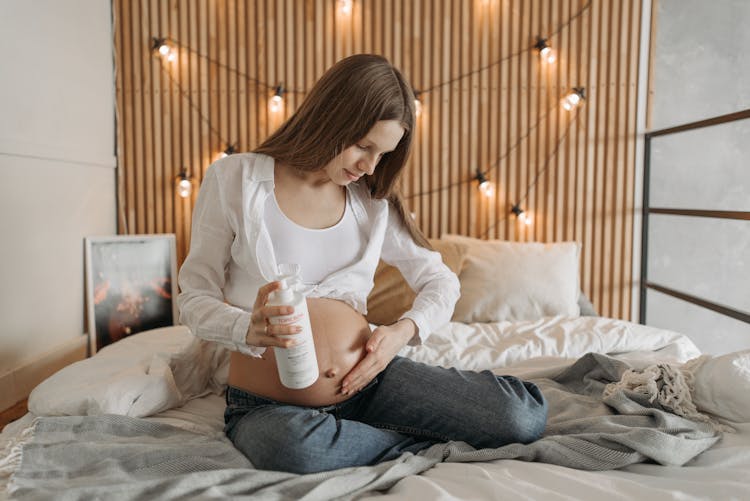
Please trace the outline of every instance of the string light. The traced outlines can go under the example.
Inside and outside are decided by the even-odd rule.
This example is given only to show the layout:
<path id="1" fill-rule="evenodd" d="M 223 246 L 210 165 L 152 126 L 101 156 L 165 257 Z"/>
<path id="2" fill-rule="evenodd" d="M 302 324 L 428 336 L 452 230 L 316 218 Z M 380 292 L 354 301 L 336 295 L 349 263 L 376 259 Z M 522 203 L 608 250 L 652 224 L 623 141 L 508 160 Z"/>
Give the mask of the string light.
<path id="1" fill-rule="evenodd" d="M 177 184 L 178 194 L 181 198 L 185 198 L 189 197 L 192 191 L 192 181 L 188 175 L 187 170 L 184 166 L 177 177 Z"/>
<path id="2" fill-rule="evenodd" d="M 170 62 L 175 60 L 177 55 L 175 49 L 170 46 L 167 42 L 165 38 L 158 38 L 154 37 L 152 43 L 152 51 L 158 52 L 159 54 Z"/>
<path id="3" fill-rule="evenodd" d="M 514 204 L 511 209 L 511 211 L 517 218 L 521 222 L 528 226 L 532 224 L 532 216 L 524 211 L 518 204 Z"/>
<path id="4" fill-rule="evenodd" d="M 562 100 L 562 105 L 568 112 L 582 105 L 585 98 L 585 89 L 582 87 L 574 87 Z"/>
<path id="5" fill-rule="evenodd" d="M 527 48 L 483 67 L 421 91 L 414 90 L 414 97 L 415 113 L 418 117 L 422 112 L 422 104 L 419 98 L 422 94 L 479 72 L 510 58 L 519 55 L 529 49 Z M 166 38 L 159 38 L 153 37 L 152 50 L 169 61 L 174 61 L 177 57 L 177 50 L 168 43 Z M 585 89 L 581 87 L 576 87 L 562 99 L 562 106 L 569 111 L 582 106 L 585 99 Z M 534 47 L 538 52 L 542 61 L 550 64 L 556 62 L 556 52 L 550 46 L 547 39 L 537 37 L 537 41 Z M 181 197 L 186 198 L 191 195 L 193 180 L 188 175 L 187 171 L 184 167 L 177 177 L 178 183 L 178 192 Z M 270 111 L 274 113 L 281 111 L 284 105 L 283 95 L 286 91 L 280 83 L 274 89 L 274 94 L 269 101 Z M 494 186 L 478 168 L 474 179 L 478 180 L 478 187 L 485 196 L 490 197 L 494 195 Z M 511 212 L 516 215 L 517 219 L 527 225 L 532 225 L 532 216 L 521 209 L 520 204 L 516 204 L 511 207 Z M 353 0 L 336 0 L 341 13 L 347 15 L 351 14 L 353 9 Z M 552 35 L 557 33 L 583 14 L 590 6 L 590 1 L 573 16 L 556 30 Z M 219 155 L 223 158 L 236 152 L 235 146 L 231 144 Z M 252 77 L 246 76 L 261 85 L 268 85 Z M 415 214 L 411 212 L 410 217 L 415 218 Z M 289 92 L 305 92 L 295 90 Z M 486 4 L 491 0 L 485 0 Z"/>
<path id="6" fill-rule="evenodd" d="M 539 53 L 541 59 L 549 64 L 553 64 L 556 60 L 556 54 L 549 44 L 547 39 L 542 38 L 538 37 L 536 43 L 534 47 Z"/>
<path id="7" fill-rule="evenodd" d="M 284 91 L 283 87 L 280 83 L 275 89 L 275 94 L 271 98 L 269 102 L 269 107 L 271 112 L 275 113 L 280 111 L 283 105 L 283 95 Z"/>
<path id="8" fill-rule="evenodd" d="M 478 183 L 478 187 L 483 194 L 487 197 L 490 197 L 494 195 L 494 187 L 493 185 L 480 170 L 477 170 L 474 178 Z"/>
<path id="9" fill-rule="evenodd" d="M 349 15 L 351 13 L 352 9 L 352 0 L 338 0 L 339 6 L 340 8 L 340 12 L 345 15 Z"/>
<path id="10" fill-rule="evenodd" d="M 422 90 L 422 94 L 433 91 L 433 90 L 453 83 L 488 69 L 510 59 L 520 55 L 529 50 L 527 47 L 490 63 L 479 68 L 457 76 L 448 80 Z M 270 85 L 210 57 L 195 50 L 180 44 L 179 41 L 173 41 L 177 46 L 186 50 L 194 52 L 200 57 L 207 59 L 210 62 L 216 64 L 250 80 L 261 86 L 270 86 Z M 591 6 L 591 0 L 589 0 L 580 10 L 573 15 L 564 23 L 551 33 L 550 36 L 554 36 L 559 33 L 568 26 L 575 20 L 582 16 Z M 158 50 L 162 45 L 166 45 L 164 51 L 168 50 L 172 61 L 176 58 L 176 50 L 170 47 L 166 42 L 166 38 L 152 38 L 155 44 L 154 50 Z M 336 3 L 342 13 L 350 14 L 353 10 L 353 0 L 336 0 Z M 283 91 L 286 92 L 305 94 L 307 91 L 291 89 Z M 493 0 L 483 0 L 485 4 L 491 4 Z M 538 37 L 538 40 L 549 40 Z"/>

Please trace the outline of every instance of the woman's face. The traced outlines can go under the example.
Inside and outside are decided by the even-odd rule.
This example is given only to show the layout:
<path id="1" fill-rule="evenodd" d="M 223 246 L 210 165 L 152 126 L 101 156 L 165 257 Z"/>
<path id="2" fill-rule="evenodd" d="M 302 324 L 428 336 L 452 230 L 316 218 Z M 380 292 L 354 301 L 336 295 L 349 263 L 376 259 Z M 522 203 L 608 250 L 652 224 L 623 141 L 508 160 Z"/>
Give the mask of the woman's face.
<path id="1" fill-rule="evenodd" d="M 398 120 L 384 120 L 377 122 L 363 138 L 337 156 L 323 169 L 331 180 L 337 185 L 344 186 L 359 179 L 364 174 L 372 175 L 383 155 L 394 150 L 403 136 L 404 129 Z"/>

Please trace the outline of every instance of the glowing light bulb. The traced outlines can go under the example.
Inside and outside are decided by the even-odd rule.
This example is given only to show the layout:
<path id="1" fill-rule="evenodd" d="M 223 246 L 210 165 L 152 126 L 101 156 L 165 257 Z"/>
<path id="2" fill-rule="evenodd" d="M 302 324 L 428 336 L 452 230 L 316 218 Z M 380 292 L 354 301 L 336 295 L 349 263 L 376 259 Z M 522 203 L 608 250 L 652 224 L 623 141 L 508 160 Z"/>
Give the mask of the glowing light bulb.
<path id="1" fill-rule="evenodd" d="M 175 49 L 169 45 L 166 38 L 158 38 L 154 37 L 152 40 L 152 45 L 151 47 L 152 51 L 158 52 L 159 55 L 169 61 L 173 61 L 177 58 L 177 53 Z"/>
<path id="2" fill-rule="evenodd" d="M 188 179 L 184 179 L 179 181 L 178 188 L 178 193 L 180 197 L 185 198 L 189 197 L 192 191 L 192 184 Z"/>
<path id="3" fill-rule="evenodd" d="M 480 183 L 479 186 L 480 191 L 487 197 L 492 197 L 494 194 L 494 186 L 488 180 L 484 180 L 486 181 Z"/>
<path id="4" fill-rule="evenodd" d="M 556 59 L 556 55 L 554 50 L 550 47 L 545 47 L 540 51 L 540 55 L 543 61 L 545 61 L 549 64 L 555 63 Z"/>
<path id="5" fill-rule="evenodd" d="M 563 108 L 570 112 L 573 109 L 582 105 L 585 98 L 584 88 L 575 88 L 562 99 L 562 104 Z"/>
<path id="6" fill-rule="evenodd" d="M 543 62 L 550 64 L 554 63 L 556 59 L 556 53 L 551 47 L 546 39 L 538 37 L 535 45 L 534 46 L 537 50 Z"/>
<path id="7" fill-rule="evenodd" d="M 416 116 L 420 116 L 422 113 L 422 104 L 420 100 L 420 98 L 421 92 L 415 89 L 412 89 L 414 97 L 414 101 L 415 113 Z"/>
<path id="8" fill-rule="evenodd" d="M 478 168 L 474 177 L 474 178 L 478 183 L 478 187 L 481 192 L 487 197 L 493 196 L 494 192 L 494 186 Z"/>
<path id="9" fill-rule="evenodd" d="M 275 90 L 275 94 L 271 98 L 269 101 L 269 107 L 270 111 L 274 113 L 278 112 L 282 109 L 283 105 L 283 94 L 284 90 L 282 86 L 278 85 Z"/>
<path id="10" fill-rule="evenodd" d="M 518 204 L 514 204 L 511 209 L 511 212 L 516 215 L 518 221 L 528 226 L 532 224 L 533 220 L 532 216 L 523 210 Z"/>
<path id="11" fill-rule="evenodd" d="M 281 96 L 276 95 L 271 98 L 269 106 L 270 107 L 270 111 L 275 113 L 276 112 L 280 111 L 282 104 L 282 100 Z"/>
<path id="12" fill-rule="evenodd" d="M 187 173 L 187 169 L 183 169 L 177 176 L 178 181 L 177 186 L 177 190 L 178 194 L 181 198 L 185 198 L 189 197 L 192 191 L 192 182 L 190 178 Z"/>
<path id="13" fill-rule="evenodd" d="M 351 13 L 352 9 L 352 0 L 339 0 L 338 4 L 339 2 L 340 11 L 342 14 L 347 15 Z"/>

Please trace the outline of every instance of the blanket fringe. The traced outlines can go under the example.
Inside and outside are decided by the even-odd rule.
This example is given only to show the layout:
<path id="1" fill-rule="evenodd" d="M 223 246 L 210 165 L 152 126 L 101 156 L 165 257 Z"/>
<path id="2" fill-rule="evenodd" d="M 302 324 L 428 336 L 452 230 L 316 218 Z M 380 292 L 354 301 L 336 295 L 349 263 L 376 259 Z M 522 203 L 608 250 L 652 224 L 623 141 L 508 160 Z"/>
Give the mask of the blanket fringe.
<path id="1" fill-rule="evenodd" d="M 0 481 L 7 481 L 6 490 L 7 494 L 12 494 L 16 489 L 14 481 L 14 476 L 21 464 L 23 456 L 23 448 L 26 443 L 33 439 L 35 428 L 40 418 L 36 417 L 32 421 L 16 438 L 10 439 L 0 454 Z"/>
<path id="2" fill-rule="evenodd" d="M 602 395 L 605 399 L 620 390 L 628 390 L 646 396 L 650 402 L 657 401 L 661 406 L 677 415 L 693 421 L 701 422 L 711 425 L 715 430 L 725 432 L 736 432 L 733 428 L 723 424 L 710 416 L 699 411 L 693 401 L 695 368 L 703 362 L 700 358 L 692 360 L 681 368 L 668 364 L 659 364 L 650 366 L 641 371 L 627 370 L 618 382 L 607 384 Z"/>

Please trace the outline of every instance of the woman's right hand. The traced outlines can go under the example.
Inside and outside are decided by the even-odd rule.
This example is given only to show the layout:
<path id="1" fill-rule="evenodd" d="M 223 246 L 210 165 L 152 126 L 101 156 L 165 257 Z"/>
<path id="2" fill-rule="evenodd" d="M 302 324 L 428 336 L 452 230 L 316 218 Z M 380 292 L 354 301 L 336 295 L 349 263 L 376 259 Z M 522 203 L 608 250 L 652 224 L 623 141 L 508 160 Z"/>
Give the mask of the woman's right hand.
<path id="1" fill-rule="evenodd" d="M 296 344 L 294 340 L 282 337 L 296 334 L 301 331 L 301 327 L 296 324 L 272 325 L 269 321 L 270 317 L 293 314 L 293 307 L 284 305 L 276 306 L 267 306 L 266 304 L 271 293 L 280 288 L 280 282 L 276 281 L 262 286 L 258 291 L 251 316 L 251 321 L 246 338 L 246 343 L 251 346 L 288 348 Z"/>

